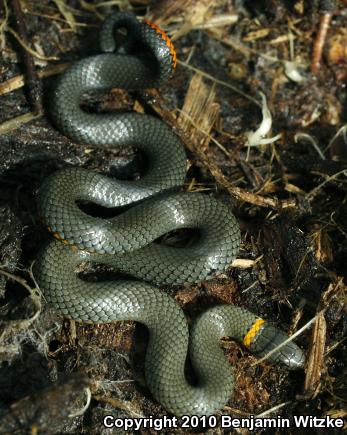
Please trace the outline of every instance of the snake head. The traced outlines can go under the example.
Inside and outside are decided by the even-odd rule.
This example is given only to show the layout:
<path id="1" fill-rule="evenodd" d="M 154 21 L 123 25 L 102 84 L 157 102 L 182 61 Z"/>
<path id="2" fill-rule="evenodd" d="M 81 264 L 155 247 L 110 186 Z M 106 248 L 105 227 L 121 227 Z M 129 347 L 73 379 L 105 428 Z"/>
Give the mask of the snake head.
<path id="1" fill-rule="evenodd" d="M 250 346 L 250 350 L 260 357 L 263 357 L 274 350 L 278 347 L 278 349 L 267 358 L 268 361 L 284 365 L 290 369 L 298 369 L 304 367 L 305 358 L 304 354 L 300 347 L 292 341 L 282 345 L 289 338 L 288 335 L 279 329 L 269 324 L 264 324 L 257 335 L 255 337 Z"/>

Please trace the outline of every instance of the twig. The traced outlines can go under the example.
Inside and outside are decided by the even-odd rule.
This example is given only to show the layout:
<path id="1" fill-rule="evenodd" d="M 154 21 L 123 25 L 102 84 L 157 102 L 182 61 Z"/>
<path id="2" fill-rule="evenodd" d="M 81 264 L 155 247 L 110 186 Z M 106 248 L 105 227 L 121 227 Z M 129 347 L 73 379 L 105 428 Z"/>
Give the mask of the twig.
<path id="1" fill-rule="evenodd" d="M 320 3 L 321 13 L 318 32 L 316 38 L 314 42 L 312 58 L 311 66 L 311 70 L 313 74 L 317 74 L 320 67 L 323 49 L 330 24 L 333 12 L 335 8 L 335 0 L 322 0 Z"/>
<path id="2" fill-rule="evenodd" d="M 11 92 L 24 86 L 25 82 L 25 79 L 23 74 L 12 77 L 4 82 L 0 83 L 0 95 L 2 95 Z M 61 63 L 45 69 L 38 72 L 38 76 L 40 79 L 52 76 L 53 75 L 59 74 L 65 70 L 70 63 Z"/>
<path id="3" fill-rule="evenodd" d="M 43 18 L 45 18 L 51 21 L 55 21 L 69 24 L 67 20 L 63 18 L 59 17 L 58 17 L 55 15 L 50 15 L 36 12 L 32 11 L 27 11 L 29 12 L 25 12 L 29 15 L 36 16 Z M 75 22 L 75 26 L 78 27 L 83 27 L 94 28 L 99 27 L 99 26 L 91 24 L 79 22 Z"/>
<path id="4" fill-rule="evenodd" d="M 27 50 L 23 50 L 24 63 L 25 67 L 30 101 L 33 111 L 35 115 L 39 114 L 43 112 L 42 99 L 42 88 L 41 83 L 38 78 L 31 53 Z M 20 39 L 24 41 L 25 45 L 27 45 L 27 31 L 24 17 L 19 0 L 12 0 L 13 11 L 15 16 L 17 28 L 20 35 Z"/>
<path id="5" fill-rule="evenodd" d="M 344 174 L 346 177 L 347 175 L 347 170 L 343 170 L 328 177 L 320 184 L 313 189 L 308 193 L 306 198 L 311 201 L 314 197 L 323 186 L 327 183 L 338 177 L 339 175 Z"/>

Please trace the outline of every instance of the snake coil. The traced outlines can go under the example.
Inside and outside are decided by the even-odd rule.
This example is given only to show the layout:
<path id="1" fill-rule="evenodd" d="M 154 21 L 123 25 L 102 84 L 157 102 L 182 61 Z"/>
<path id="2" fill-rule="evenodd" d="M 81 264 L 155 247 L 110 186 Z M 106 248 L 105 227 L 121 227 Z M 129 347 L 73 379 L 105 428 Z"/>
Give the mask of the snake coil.
<path id="1" fill-rule="evenodd" d="M 152 23 L 141 23 L 130 13 L 116 13 L 107 18 L 101 30 L 101 46 L 103 53 L 78 61 L 61 76 L 55 91 L 51 109 L 53 120 L 60 131 L 77 142 L 99 146 L 116 147 L 132 145 L 146 153 L 149 165 L 142 179 L 131 181 L 116 180 L 79 168 L 68 168 L 52 174 L 41 187 L 38 196 L 39 213 L 56 239 L 42 249 L 35 266 L 35 274 L 47 300 L 66 316 L 77 321 L 108 322 L 133 319 L 146 325 L 149 331 L 149 342 L 146 354 L 146 380 L 151 393 L 165 408 L 175 414 L 209 415 L 223 407 L 232 394 L 234 383 L 232 371 L 219 345 L 220 336 L 230 336 L 242 342 L 258 355 L 263 355 L 288 338 L 285 334 L 246 310 L 236 306 L 222 305 L 208 310 L 197 319 L 189 336 L 187 323 L 182 311 L 173 299 L 148 283 L 175 285 L 200 281 L 227 269 L 237 253 L 240 241 L 240 231 L 234 216 L 225 205 L 211 197 L 197 193 L 177 192 L 185 180 L 186 159 L 183 147 L 177 136 L 161 121 L 148 115 L 133 113 L 109 114 L 92 114 L 80 109 L 82 95 L 90 91 L 104 91 L 114 87 L 126 89 L 141 89 L 156 86 L 171 75 L 176 61 L 174 49 L 168 37 Z M 107 264 L 136 278 L 111 282 L 85 282 L 76 275 L 75 268 L 82 262 Z M 182 248 L 164 245 L 157 242 L 158 237 L 178 228 L 193 228 L 199 232 L 199 237 L 192 245 Z M 274 353 L 269 360 L 284 363 L 292 369 L 303 364 L 303 353 L 294 343 L 290 342 Z M 87 201 L 106 207 L 134 206 L 116 217 L 104 219 L 87 215 L 77 204 L 81 201 Z M 188 346 L 191 360 L 198 379 L 197 387 L 190 385 L 185 378 L 184 372 Z M 121 47 L 116 47 L 112 31 L 121 27 L 127 28 L 127 36 Z"/>

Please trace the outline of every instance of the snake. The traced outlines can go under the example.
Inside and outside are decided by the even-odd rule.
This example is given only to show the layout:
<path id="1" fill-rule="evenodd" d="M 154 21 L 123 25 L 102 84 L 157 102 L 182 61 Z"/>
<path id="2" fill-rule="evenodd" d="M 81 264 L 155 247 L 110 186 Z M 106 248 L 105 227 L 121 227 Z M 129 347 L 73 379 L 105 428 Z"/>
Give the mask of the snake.
<path id="1" fill-rule="evenodd" d="M 176 415 L 211 415 L 222 409 L 232 396 L 235 382 L 232 368 L 220 347 L 220 337 L 231 337 L 239 341 L 256 355 L 263 356 L 273 350 L 267 361 L 284 364 L 290 369 L 303 367 L 304 353 L 293 341 L 285 342 L 289 338 L 284 332 L 242 307 L 224 304 L 209 308 L 198 317 L 189 331 L 186 317 L 177 302 L 157 286 L 168 285 L 175 286 L 201 282 L 227 270 L 238 253 L 240 242 L 240 230 L 236 219 L 226 204 L 205 193 L 182 191 L 186 173 L 187 159 L 181 140 L 163 121 L 151 115 L 132 112 L 110 113 L 92 113 L 81 106 L 85 93 L 104 91 L 117 87 L 127 90 L 139 90 L 158 86 L 170 78 L 176 63 L 176 54 L 169 36 L 153 23 L 139 20 L 132 13 L 116 12 L 107 17 L 100 31 L 101 53 L 75 62 L 59 78 L 51 99 L 50 111 L 53 122 L 62 133 L 78 143 L 116 149 L 131 145 L 145 154 L 148 166 L 141 178 L 133 180 L 120 180 L 78 167 L 67 167 L 50 174 L 38 190 L 38 209 L 40 218 L 54 237 L 41 249 L 35 264 L 35 277 L 47 301 L 66 317 L 78 321 L 101 323 L 129 320 L 142 323 L 150 331 L 145 360 L 146 383 L 154 398 L 169 412 Z M 122 275 L 117 279 L 94 282 L 84 280 L 77 272 L 81 264 L 101 264 L 112 267 Z M 162 236 L 179 229 L 191 229 L 197 234 L 191 243 L 179 246 L 166 243 Z M 99 217 L 85 211 L 81 205 L 84 201 L 121 212 L 111 217 Z M 197 381 L 193 386 L 186 378 L 185 368 L 188 352 Z M 121 42 L 116 36 L 122 28 L 125 33 Z"/>

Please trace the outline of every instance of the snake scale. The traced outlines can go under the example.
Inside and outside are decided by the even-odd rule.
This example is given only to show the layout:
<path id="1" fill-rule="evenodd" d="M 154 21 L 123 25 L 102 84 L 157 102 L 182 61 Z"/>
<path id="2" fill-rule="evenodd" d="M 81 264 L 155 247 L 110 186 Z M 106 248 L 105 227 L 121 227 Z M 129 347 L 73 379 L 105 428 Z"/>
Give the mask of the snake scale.
<path id="1" fill-rule="evenodd" d="M 78 61 L 60 77 L 52 99 L 51 112 L 54 123 L 60 131 L 79 143 L 109 147 L 134 146 L 144 152 L 148 161 L 147 172 L 138 180 L 130 181 L 118 180 L 79 168 L 67 168 L 50 175 L 38 192 L 39 214 L 55 238 L 40 253 L 35 266 L 35 275 L 47 301 L 67 317 L 79 321 L 106 322 L 133 320 L 143 324 L 150 330 L 145 365 L 147 384 L 155 399 L 173 414 L 209 415 L 221 409 L 232 395 L 234 382 L 232 370 L 219 345 L 219 338 L 230 336 L 242 342 L 256 355 L 263 355 L 288 338 L 285 334 L 248 311 L 237 306 L 221 305 L 207 310 L 195 322 L 190 333 L 183 312 L 173 299 L 151 284 L 181 284 L 198 282 L 227 269 L 237 254 L 240 242 L 240 231 L 234 216 L 226 206 L 212 197 L 199 193 L 178 192 L 185 179 L 186 157 L 181 141 L 162 121 L 148 115 L 135 113 L 101 114 L 89 113 L 80 107 L 81 99 L 86 92 L 108 90 L 113 87 L 132 90 L 157 86 L 170 77 L 176 61 L 174 49 L 168 37 L 154 24 L 139 21 L 130 13 L 119 12 L 108 17 L 101 30 L 101 54 Z M 87 282 L 76 275 L 76 267 L 82 262 L 107 264 L 135 278 L 101 282 Z M 192 244 L 181 248 L 158 243 L 158 237 L 178 228 L 195 229 L 200 236 Z M 303 352 L 291 341 L 268 359 L 295 368 L 303 365 Z M 88 201 L 104 207 L 134 206 L 111 218 L 94 217 L 81 210 L 78 201 Z M 191 361 L 198 380 L 194 386 L 187 382 L 184 373 L 188 347 Z M 123 27 L 127 32 L 124 42 L 116 47 L 113 31 Z"/>

